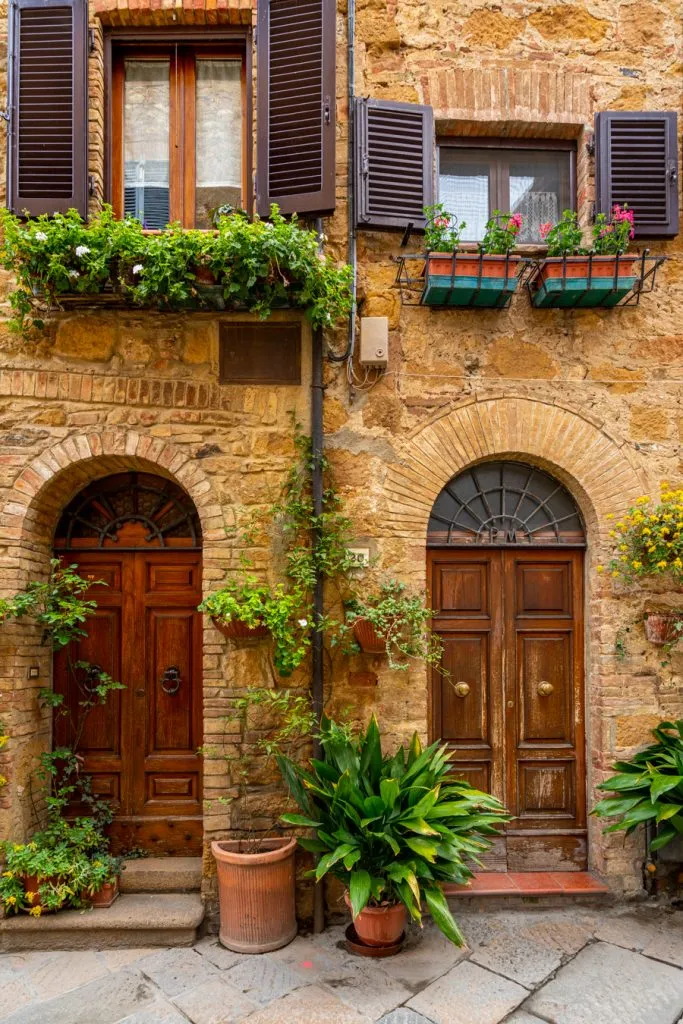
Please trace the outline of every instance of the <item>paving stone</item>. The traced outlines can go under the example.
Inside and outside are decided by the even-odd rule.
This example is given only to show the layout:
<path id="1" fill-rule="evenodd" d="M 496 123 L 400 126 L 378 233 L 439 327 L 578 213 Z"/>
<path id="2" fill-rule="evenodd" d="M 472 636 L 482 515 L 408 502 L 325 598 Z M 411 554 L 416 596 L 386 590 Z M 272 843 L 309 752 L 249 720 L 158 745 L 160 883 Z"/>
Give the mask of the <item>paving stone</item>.
<path id="1" fill-rule="evenodd" d="M 19 1008 L 27 1006 L 37 1001 L 37 994 L 29 982 L 19 975 L 0 974 L 0 1020 L 4 1021 Z"/>
<path id="2" fill-rule="evenodd" d="M 214 966 L 190 948 L 179 948 L 159 951 L 138 961 L 135 966 L 148 977 L 168 996 L 174 996 L 187 989 L 192 988 L 201 982 L 212 980 L 218 973 Z"/>
<path id="3" fill-rule="evenodd" d="M 338 949 L 328 942 L 322 940 L 322 935 L 308 938 L 298 937 L 286 947 L 268 954 L 267 957 L 281 963 L 285 963 L 301 977 L 304 984 L 316 984 L 328 981 L 332 982 L 352 975 L 358 964 L 358 959 L 348 953 L 345 947 Z"/>
<path id="4" fill-rule="evenodd" d="M 246 1024 L 373 1024 L 373 1018 L 364 1013 L 359 1013 L 354 1009 L 341 1001 L 330 991 L 320 986 L 315 985 L 302 988 L 274 1001 L 267 1007 L 246 1018 Z"/>
<path id="5" fill-rule="evenodd" d="M 585 948 L 546 985 L 530 998 L 526 1008 L 546 1020 L 563 1024 L 642 1024 L 665 1024 L 676 1019 L 683 1006 L 683 971 L 606 942 L 599 942 Z"/>
<path id="6" fill-rule="evenodd" d="M 156 999 L 145 1008 L 121 1019 L 117 1024 L 187 1024 L 187 1018 L 176 1008 L 159 995 Z"/>
<path id="7" fill-rule="evenodd" d="M 548 1024 L 534 1015 L 530 1014 L 523 1010 L 515 1012 L 512 1016 L 505 1018 L 505 1024 Z"/>
<path id="8" fill-rule="evenodd" d="M 422 1015 L 406 1007 L 399 1007 L 383 1017 L 377 1024 L 433 1024 L 430 1020 Z"/>
<path id="9" fill-rule="evenodd" d="M 505 930 L 485 945 L 475 947 L 471 956 L 471 960 L 531 989 L 539 984 L 559 967 L 562 961 L 558 950 L 536 943 Z"/>
<path id="10" fill-rule="evenodd" d="M 225 970 L 237 964 L 240 960 L 244 958 L 244 954 L 237 953 L 230 950 L 220 944 L 217 939 L 211 936 L 207 937 L 194 944 L 193 949 L 207 959 L 208 961 L 221 970 Z"/>
<path id="11" fill-rule="evenodd" d="M 218 977 L 212 981 L 204 983 L 182 993 L 174 999 L 176 1006 L 195 1024 L 234 1024 L 258 1009 L 258 1004 L 227 982 L 224 977 Z"/>
<path id="12" fill-rule="evenodd" d="M 158 948 L 148 947 L 141 948 L 119 949 L 103 950 L 98 952 L 97 957 L 105 966 L 109 971 L 115 971 L 119 969 L 158 952 Z M 72 957 L 79 954 L 71 953 Z"/>
<path id="13" fill-rule="evenodd" d="M 133 969 L 124 969 L 115 973 L 107 974 L 81 987 L 51 999 L 18 1009 L 6 1018 L 7 1024 L 115 1024 L 122 1019 L 148 1008 L 158 1000 L 159 994 L 150 981 Z"/>
<path id="14" fill-rule="evenodd" d="M 448 971 L 469 953 L 467 949 L 459 949 L 446 939 L 436 927 L 428 923 L 422 931 L 418 929 L 409 933 L 402 953 L 396 957 L 386 958 L 377 962 L 376 966 L 384 972 L 416 992 Z"/>
<path id="15" fill-rule="evenodd" d="M 595 922 L 590 918 L 565 919 L 564 914 L 553 913 L 535 915 L 527 921 L 516 925 L 519 936 L 530 940 L 546 947 L 552 948 L 565 955 L 573 956 L 590 941 L 594 933 Z M 511 923 L 511 931 L 515 931 L 515 925 Z"/>
<path id="16" fill-rule="evenodd" d="M 683 968 L 683 915 L 677 913 L 664 915 L 633 914 L 616 916 L 606 921 L 596 932 L 597 938 L 625 948 L 642 952 L 648 956 Z"/>
<path id="17" fill-rule="evenodd" d="M 240 991 L 245 993 L 258 1004 L 265 1005 L 287 994 L 293 990 L 305 984 L 305 980 L 287 964 L 273 960 L 266 956 L 248 955 L 240 957 L 240 962 L 225 973 L 228 983 Z"/>
<path id="18" fill-rule="evenodd" d="M 365 962 L 359 957 L 359 962 L 346 976 L 327 983 L 326 987 L 331 989 L 337 997 L 360 1012 L 365 1013 L 375 1020 L 409 999 L 412 994 L 412 990 L 389 975 L 376 965 L 376 961 Z"/>
<path id="19" fill-rule="evenodd" d="M 83 951 L 76 954 L 71 952 L 39 953 L 26 955 L 22 974 L 32 982 L 38 999 L 47 1000 L 84 985 L 91 981 L 108 973 L 107 967 L 99 958 L 95 951 Z"/>
<path id="20" fill-rule="evenodd" d="M 408 1006 L 438 1024 L 498 1024 L 528 996 L 528 991 L 518 984 L 491 972 L 476 964 L 463 961 L 408 1002 Z"/>

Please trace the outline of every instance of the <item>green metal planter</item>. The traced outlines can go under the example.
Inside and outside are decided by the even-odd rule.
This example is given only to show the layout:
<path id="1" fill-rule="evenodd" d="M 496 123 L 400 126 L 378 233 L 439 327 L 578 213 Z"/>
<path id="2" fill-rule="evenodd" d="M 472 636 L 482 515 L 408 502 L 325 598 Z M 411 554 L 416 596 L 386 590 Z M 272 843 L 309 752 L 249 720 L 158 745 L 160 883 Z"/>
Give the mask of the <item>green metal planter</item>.
<path id="1" fill-rule="evenodd" d="M 506 306 L 517 289 L 520 282 L 520 272 L 525 265 L 525 259 L 511 255 L 497 256 L 460 253 L 429 253 L 425 260 L 424 288 L 420 303 L 429 306 L 499 308 Z"/>
<path id="2" fill-rule="evenodd" d="M 529 280 L 529 288 L 532 304 L 538 308 L 583 308 L 612 307 L 624 301 L 633 291 L 641 276 L 640 266 L 641 258 L 637 255 L 601 256 L 552 257 L 541 261 Z"/>

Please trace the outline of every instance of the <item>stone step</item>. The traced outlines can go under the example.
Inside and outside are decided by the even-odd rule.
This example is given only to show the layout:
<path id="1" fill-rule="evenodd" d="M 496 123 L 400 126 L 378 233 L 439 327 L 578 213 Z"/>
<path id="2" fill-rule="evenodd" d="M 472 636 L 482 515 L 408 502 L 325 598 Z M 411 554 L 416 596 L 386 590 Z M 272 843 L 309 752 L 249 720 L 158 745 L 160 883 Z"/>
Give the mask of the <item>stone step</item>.
<path id="1" fill-rule="evenodd" d="M 0 920 L 0 952 L 16 952 L 26 950 L 65 950 L 127 948 L 161 946 L 190 946 L 196 941 L 198 929 L 204 917 L 204 907 L 199 894 L 170 894 L 156 893 L 121 895 L 108 909 L 67 910 L 38 917 L 22 914 Z"/>
<path id="2" fill-rule="evenodd" d="M 180 893 L 199 892 L 201 883 L 202 863 L 201 857 L 145 857 L 126 861 L 122 873 L 120 885 L 122 893 Z"/>
<path id="3" fill-rule="evenodd" d="M 496 872 L 484 871 L 476 873 L 469 885 L 463 886 L 448 884 L 444 885 L 444 890 L 453 911 L 474 908 L 491 910 L 504 909 L 516 909 L 532 906 L 538 908 L 551 908 L 566 906 L 568 902 L 574 905 L 583 905 L 597 902 L 610 903 L 614 898 L 608 887 L 598 876 L 591 872 Z"/>

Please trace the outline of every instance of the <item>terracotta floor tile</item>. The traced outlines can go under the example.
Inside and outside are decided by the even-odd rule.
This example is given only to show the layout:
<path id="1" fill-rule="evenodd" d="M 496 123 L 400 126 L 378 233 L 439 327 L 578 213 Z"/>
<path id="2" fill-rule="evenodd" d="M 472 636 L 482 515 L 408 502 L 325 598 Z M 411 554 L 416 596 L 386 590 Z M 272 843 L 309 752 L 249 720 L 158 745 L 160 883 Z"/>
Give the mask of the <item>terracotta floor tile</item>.
<path id="1" fill-rule="evenodd" d="M 541 892 L 546 893 L 561 892 L 562 888 L 560 884 L 551 872 L 521 872 L 517 873 L 513 873 L 511 877 L 521 892 L 532 892 L 536 893 Z"/>
<path id="2" fill-rule="evenodd" d="M 607 892 L 608 888 L 598 879 L 587 872 L 479 872 L 473 878 L 470 885 L 463 886 L 453 885 L 444 885 L 444 891 L 450 896 L 467 895 L 570 895 L 574 893 L 599 892 Z"/>
<path id="3" fill-rule="evenodd" d="M 608 892 L 608 887 L 598 879 L 587 872 L 557 872 L 552 874 L 554 879 L 558 881 L 564 892 L 583 892 L 587 891 L 604 892 Z"/>

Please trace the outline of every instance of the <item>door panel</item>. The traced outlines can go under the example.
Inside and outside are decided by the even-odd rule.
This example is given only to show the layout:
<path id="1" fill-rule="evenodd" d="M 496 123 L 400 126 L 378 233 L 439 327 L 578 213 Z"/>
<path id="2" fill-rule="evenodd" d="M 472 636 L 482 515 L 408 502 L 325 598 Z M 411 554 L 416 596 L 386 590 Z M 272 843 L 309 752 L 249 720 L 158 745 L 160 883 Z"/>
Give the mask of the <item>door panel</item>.
<path id="1" fill-rule="evenodd" d="M 81 749 L 85 756 L 85 770 L 93 774 L 95 792 L 117 801 L 117 813 L 111 828 L 114 849 L 140 846 L 156 853 L 186 855 L 201 852 L 202 829 L 201 806 L 201 762 L 197 752 L 202 740 L 201 672 L 202 664 L 202 622 L 196 607 L 200 600 L 201 554 L 175 550 L 112 553 L 111 548 L 105 552 L 69 552 L 69 562 L 78 564 L 83 575 L 108 585 L 94 585 L 92 595 L 98 602 L 98 610 L 88 622 L 88 635 L 72 653 L 73 658 L 97 664 L 126 686 L 110 695 L 105 707 L 94 709 L 86 724 Z M 65 651 L 55 658 L 55 686 L 74 706 L 79 694 L 67 669 Z M 64 742 L 62 719 L 55 718 L 55 741 Z"/>
<path id="2" fill-rule="evenodd" d="M 470 549 L 429 550 L 429 582 L 435 629 L 444 642 L 443 673 L 433 672 L 431 703 L 432 736 L 453 745 L 457 773 L 479 788 L 488 789 L 504 801 L 513 818 L 505 830 L 506 863 L 510 870 L 581 869 L 586 868 L 582 584 L 583 553 L 579 550 L 504 548 Z"/>

